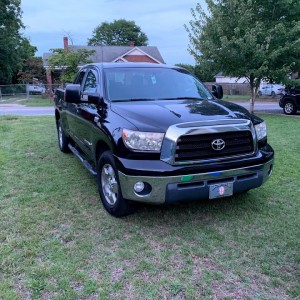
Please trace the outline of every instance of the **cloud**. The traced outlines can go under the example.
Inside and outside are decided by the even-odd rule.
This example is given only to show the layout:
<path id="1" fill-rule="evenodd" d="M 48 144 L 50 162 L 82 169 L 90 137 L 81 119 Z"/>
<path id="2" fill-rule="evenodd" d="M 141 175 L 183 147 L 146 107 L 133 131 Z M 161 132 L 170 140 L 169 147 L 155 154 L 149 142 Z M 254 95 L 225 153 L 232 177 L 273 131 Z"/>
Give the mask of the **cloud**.
<path id="1" fill-rule="evenodd" d="M 55 1 L 51 0 L 36 1 L 34 0 L 22 0 L 21 5 L 23 12 L 23 22 L 26 27 L 24 34 L 30 38 L 32 44 L 38 47 L 38 55 L 41 56 L 44 52 L 48 52 L 52 48 L 58 48 L 63 46 L 62 39 L 64 35 L 70 35 L 74 43 L 78 45 L 87 45 L 87 39 L 91 37 L 94 29 L 100 24 L 105 21 L 111 21 L 122 18 L 129 20 L 133 20 L 149 38 L 149 44 L 157 46 L 162 54 L 166 62 L 173 64 L 179 62 L 194 63 L 193 59 L 187 51 L 189 41 L 187 33 L 183 26 L 189 22 L 192 18 L 190 9 L 195 7 L 198 1 L 192 0 L 161 0 L 151 1 L 129 0 L 89 0 L 74 2 L 74 0 L 63 0 L 59 4 Z"/>

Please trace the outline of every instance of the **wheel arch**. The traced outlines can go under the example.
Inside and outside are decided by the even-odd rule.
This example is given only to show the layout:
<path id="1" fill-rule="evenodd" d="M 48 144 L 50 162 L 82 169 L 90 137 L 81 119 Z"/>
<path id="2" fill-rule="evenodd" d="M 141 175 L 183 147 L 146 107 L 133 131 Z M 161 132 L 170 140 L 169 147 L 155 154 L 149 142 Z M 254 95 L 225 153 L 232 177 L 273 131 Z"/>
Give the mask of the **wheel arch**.
<path id="1" fill-rule="evenodd" d="M 296 101 L 294 97 L 290 96 L 288 96 L 284 98 L 283 104 L 284 104 L 289 101 L 289 102 L 293 102 L 296 106 Z"/>
<path id="2" fill-rule="evenodd" d="M 96 163 L 98 163 L 99 158 L 102 154 L 103 153 L 108 150 L 114 151 L 113 150 L 112 148 L 111 150 L 111 148 L 105 141 L 101 140 L 97 142 L 95 149 L 95 155 Z"/>
<path id="3" fill-rule="evenodd" d="M 55 112 L 55 116 L 56 124 L 57 122 L 60 118 L 60 114 L 58 110 L 56 108 Z"/>

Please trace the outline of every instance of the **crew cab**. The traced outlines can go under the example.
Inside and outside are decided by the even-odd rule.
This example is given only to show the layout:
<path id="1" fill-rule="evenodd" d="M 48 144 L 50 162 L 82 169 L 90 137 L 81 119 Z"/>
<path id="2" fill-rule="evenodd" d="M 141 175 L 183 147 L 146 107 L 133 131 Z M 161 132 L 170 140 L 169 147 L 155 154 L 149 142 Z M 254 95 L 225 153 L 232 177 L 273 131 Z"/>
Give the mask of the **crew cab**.
<path id="1" fill-rule="evenodd" d="M 135 202 L 162 204 L 205 199 L 215 199 L 246 191 L 261 186 L 271 175 L 274 162 L 274 151 L 267 142 L 266 123 L 260 118 L 251 114 L 241 106 L 221 100 L 223 93 L 222 86 L 214 85 L 211 92 L 196 78 L 183 68 L 149 63 L 96 63 L 82 66 L 73 84 L 68 84 L 65 90 L 57 90 L 55 100 L 56 105 L 55 112 L 59 146 L 62 152 L 72 151 L 92 174 L 96 176 L 100 197 L 105 208 L 112 216 L 121 217 L 134 211 Z"/>

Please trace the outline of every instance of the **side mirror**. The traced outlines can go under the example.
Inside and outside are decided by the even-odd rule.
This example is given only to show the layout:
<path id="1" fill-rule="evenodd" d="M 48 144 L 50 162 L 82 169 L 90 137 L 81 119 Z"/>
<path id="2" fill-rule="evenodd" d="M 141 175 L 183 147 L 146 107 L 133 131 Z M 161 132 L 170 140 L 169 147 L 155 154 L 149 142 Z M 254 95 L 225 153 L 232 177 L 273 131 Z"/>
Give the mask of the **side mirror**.
<path id="1" fill-rule="evenodd" d="M 221 85 L 214 84 L 213 86 L 212 84 L 212 93 L 216 98 L 221 99 L 223 98 L 223 89 Z"/>
<path id="2" fill-rule="evenodd" d="M 78 84 L 69 84 L 66 86 L 65 93 L 64 97 L 65 96 L 64 100 L 67 102 L 72 103 L 77 103 L 81 102 L 80 95 L 80 90 L 81 86 Z"/>

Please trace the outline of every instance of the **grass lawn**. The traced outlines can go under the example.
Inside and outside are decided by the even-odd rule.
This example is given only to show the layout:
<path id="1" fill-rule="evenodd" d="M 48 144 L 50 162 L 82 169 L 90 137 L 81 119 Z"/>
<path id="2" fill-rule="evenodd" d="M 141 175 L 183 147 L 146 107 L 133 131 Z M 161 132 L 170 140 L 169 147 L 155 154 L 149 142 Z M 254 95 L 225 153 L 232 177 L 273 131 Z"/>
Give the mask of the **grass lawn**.
<path id="1" fill-rule="evenodd" d="M 27 99 L 27 95 L 25 93 L 24 95 L 12 96 L 6 97 L 2 97 L 0 100 L 0 104 L 18 104 L 27 106 L 46 107 L 53 106 L 53 100 L 48 97 L 49 96 L 43 95 L 44 96 L 38 95 L 30 95 L 29 99 Z"/>
<path id="2" fill-rule="evenodd" d="M 58 148 L 53 117 L 0 117 L 0 299 L 186 299 L 295 299 L 300 296 L 299 283 L 299 265 L 300 159 L 299 118 L 265 115 L 268 126 L 269 140 L 276 152 L 276 161 L 273 176 L 263 187 L 244 194 L 221 200 L 182 204 L 165 207 L 144 206 L 134 214 L 122 219 L 113 218 L 104 211 L 98 197 L 96 181 L 85 169 L 74 155 L 61 153 Z"/>
<path id="3" fill-rule="evenodd" d="M 26 106 L 45 107 L 52 106 L 54 105 L 53 100 L 47 97 L 35 96 L 31 95 L 30 98 L 31 99 L 24 99 L 18 103 Z"/>

